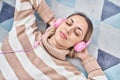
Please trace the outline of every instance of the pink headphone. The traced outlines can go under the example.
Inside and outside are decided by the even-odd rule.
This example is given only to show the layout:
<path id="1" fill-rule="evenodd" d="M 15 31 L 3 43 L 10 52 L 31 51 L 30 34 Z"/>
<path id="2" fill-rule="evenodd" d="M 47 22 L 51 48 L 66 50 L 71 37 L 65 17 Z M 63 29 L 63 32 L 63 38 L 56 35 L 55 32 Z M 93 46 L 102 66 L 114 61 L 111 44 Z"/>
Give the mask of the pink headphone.
<path id="1" fill-rule="evenodd" d="M 89 40 L 88 42 L 84 42 L 84 41 L 78 43 L 74 46 L 74 50 L 77 52 L 84 50 L 90 43 L 92 41 Z M 60 19 L 60 18 L 56 20 L 54 24 L 54 28 L 55 26 L 56 28 L 60 26 L 61 23 L 65 21 L 65 19 Z"/>

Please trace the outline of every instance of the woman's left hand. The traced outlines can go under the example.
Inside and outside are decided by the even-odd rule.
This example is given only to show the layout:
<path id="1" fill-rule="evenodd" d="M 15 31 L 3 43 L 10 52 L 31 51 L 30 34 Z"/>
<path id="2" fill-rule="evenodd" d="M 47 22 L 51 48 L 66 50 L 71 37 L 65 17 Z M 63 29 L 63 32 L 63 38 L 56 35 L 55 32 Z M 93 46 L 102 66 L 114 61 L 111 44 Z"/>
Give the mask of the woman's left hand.
<path id="1" fill-rule="evenodd" d="M 53 17 L 48 23 L 50 26 L 53 25 L 56 20 L 57 19 Z"/>
<path id="2" fill-rule="evenodd" d="M 90 58 L 90 55 L 87 49 L 87 48 L 82 51 L 74 54 L 74 57 L 77 58 L 78 58 L 82 61 L 87 60 L 85 59 Z"/>

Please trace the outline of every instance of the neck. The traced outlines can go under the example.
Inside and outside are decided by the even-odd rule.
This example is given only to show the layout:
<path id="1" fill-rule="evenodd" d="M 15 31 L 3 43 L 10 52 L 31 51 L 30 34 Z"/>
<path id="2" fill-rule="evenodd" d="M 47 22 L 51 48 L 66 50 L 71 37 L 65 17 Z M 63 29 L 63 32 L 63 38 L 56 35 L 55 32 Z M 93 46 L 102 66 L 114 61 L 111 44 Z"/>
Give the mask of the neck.
<path id="1" fill-rule="evenodd" d="M 48 40 L 48 41 L 50 45 L 59 49 L 64 49 L 64 47 L 57 42 L 54 36 L 54 35 L 49 39 Z"/>

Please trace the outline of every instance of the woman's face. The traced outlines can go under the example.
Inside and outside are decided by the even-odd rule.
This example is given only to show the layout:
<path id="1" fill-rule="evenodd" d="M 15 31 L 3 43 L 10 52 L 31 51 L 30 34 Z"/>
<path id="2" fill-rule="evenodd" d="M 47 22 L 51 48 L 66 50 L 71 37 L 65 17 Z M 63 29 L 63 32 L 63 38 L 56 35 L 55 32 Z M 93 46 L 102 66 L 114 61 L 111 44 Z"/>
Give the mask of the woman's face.
<path id="1" fill-rule="evenodd" d="M 74 45 L 83 40 L 85 35 L 87 31 L 88 26 L 86 20 L 85 21 L 84 17 L 77 15 L 73 15 L 75 16 L 72 16 L 65 20 L 57 29 L 54 36 L 54 39 L 56 42 L 60 47 L 59 48 L 63 49 L 67 49 L 74 46 Z"/>

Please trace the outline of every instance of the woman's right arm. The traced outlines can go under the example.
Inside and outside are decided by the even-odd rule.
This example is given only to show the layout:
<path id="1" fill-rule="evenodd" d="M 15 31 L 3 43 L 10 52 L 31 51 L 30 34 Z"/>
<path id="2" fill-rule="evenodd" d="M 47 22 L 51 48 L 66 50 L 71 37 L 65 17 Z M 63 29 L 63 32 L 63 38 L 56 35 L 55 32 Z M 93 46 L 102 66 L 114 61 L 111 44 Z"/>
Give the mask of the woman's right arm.
<path id="1" fill-rule="evenodd" d="M 26 18 L 32 15 L 34 15 L 34 11 L 37 11 L 39 15 L 45 23 L 50 23 L 54 18 L 54 13 L 53 12 L 49 7 L 45 1 L 46 0 L 27 0 L 29 1 L 25 0 L 16 0 L 15 12 L 14 17 L 14 21 L 16 21 L 20 20 L 24 18 Z"/>
<path id="2" fill-rule="evenodd" d="M 29 0 L 31 3 L 34 10 L 36 10 L 45 23 L 48 23 L 54 19 L 54 13 L 53 12 L 49 7 L 45 1 L 46 0 Z"/>

